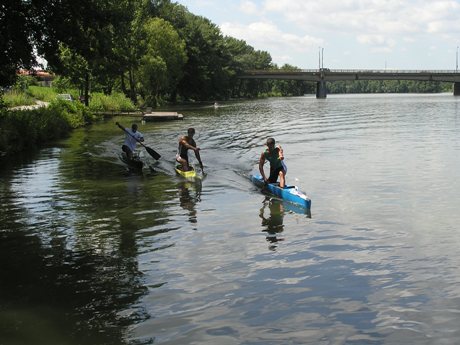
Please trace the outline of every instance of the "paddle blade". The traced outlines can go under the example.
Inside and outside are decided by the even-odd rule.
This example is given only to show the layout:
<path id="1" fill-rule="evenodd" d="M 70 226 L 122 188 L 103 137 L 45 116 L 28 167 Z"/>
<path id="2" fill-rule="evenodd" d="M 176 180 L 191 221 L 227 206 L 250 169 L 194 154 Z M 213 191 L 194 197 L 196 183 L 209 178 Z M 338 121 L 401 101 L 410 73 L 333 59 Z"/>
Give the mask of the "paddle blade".
<path id="1" fill-rule="evenodd" d="M 161 157 L 161 155 L 151 148 L 149 147 L 145 147 L 148 153 L 156 160 L 160 159 Z"/>

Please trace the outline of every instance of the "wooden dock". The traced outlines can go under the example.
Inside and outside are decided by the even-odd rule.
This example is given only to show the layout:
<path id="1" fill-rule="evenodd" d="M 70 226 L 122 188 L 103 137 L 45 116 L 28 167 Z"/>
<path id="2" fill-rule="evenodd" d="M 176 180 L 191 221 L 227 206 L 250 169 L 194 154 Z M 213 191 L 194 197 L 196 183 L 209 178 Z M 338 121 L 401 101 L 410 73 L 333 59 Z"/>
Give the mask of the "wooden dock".
<path id="1" fill-rule="evenodd" d="M 147 122 L 152 121 L 176 120 L 180 120 L 183 119 L 183 115 L 176 112 L 148 112 L 150 113 L 145 113 L 143 116 L 143 120 Z"/>

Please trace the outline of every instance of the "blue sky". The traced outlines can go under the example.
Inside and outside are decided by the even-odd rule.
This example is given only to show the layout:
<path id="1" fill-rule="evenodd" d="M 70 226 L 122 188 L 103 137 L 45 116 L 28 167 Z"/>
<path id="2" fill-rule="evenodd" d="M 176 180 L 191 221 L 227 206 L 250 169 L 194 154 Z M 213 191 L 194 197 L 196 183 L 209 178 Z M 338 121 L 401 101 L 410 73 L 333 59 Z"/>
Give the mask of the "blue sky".
<path id="1" fill-rule="evenodd" d="M 187 7 L 190 12 L 207 18 L 220 27 L 223 34 L 244 40 L 256 49 L 269 51 L 274 62 L 280 66 L 286 63 L 305 69 L 318 69 L 318 58 L 320 47 L 324 49 L 324 67 L 335 69 L 408 69 L 427 70 L 431 69 L 456 70 L 457 52 L 460 45 L 460 0 L 299 0 L 178 0 L 177 2 Z"/>

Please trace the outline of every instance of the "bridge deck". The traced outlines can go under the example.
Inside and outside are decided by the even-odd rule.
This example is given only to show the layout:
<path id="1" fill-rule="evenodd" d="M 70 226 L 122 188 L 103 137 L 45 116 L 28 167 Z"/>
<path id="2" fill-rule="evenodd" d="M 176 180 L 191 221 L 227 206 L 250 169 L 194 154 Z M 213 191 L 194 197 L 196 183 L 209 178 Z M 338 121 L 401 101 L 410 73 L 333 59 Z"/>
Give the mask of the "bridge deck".
<path id="1" fill-rule="evenodd" d="M 263 70 L 250 70 L 239 76 L 240 78 L 249 79 L 281 79 L 313 81 L 335 81 L 358 80 L 407 80 L 430 81 L 453 82 L 460 82 L 460 71 L 454 70 L 363 70 L 341 69 L 322 69 L 310 70 L 305 70 L 288 71 L 276 70 L 271 71 Z"/>

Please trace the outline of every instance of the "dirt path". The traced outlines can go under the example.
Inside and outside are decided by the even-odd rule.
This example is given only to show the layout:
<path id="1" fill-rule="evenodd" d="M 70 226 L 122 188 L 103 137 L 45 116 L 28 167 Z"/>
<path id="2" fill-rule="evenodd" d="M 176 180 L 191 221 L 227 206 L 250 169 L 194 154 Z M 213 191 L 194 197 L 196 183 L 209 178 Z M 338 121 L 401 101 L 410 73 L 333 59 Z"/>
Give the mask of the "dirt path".
<path id="1" fill-rule="evenodd" d="M 27 110 L 36 109 L 42 107 L 47 107 L 49 104 L 49 102 L 46 102 L 38 100 L 37 99 L 36 104 L 32 105 L 19 106 L 11 108 L 8 109 L 13 110 Z"/>

